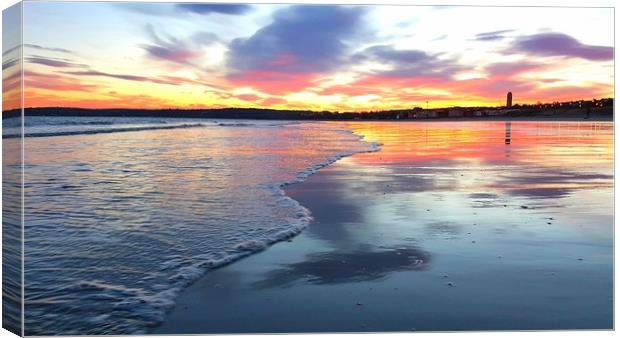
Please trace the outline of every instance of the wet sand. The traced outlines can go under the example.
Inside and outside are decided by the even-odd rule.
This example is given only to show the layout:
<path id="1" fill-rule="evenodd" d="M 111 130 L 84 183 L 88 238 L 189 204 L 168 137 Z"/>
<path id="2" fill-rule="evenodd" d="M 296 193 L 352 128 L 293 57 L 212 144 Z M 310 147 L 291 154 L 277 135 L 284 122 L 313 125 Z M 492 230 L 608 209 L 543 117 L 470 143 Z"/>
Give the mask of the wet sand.
<path id="1" fill-rule="evenodd" d="M 153 333 L 235 333 L 412 331 L 612 329 L 613 323 L 613 124 L 487 122 L 467 124 L 460 123 L 427 124 L 353 123 L 349 126 L 369 140 L 383 143 L 382 151 L 348 157 L 318 172 L 304 182 L 287 188 L 285 192 L 310 210 L 315 219 L 305 231 L 290 242 L 279 243 L 262 252 L 212 272 L 182 292 L 173 311 Z"/>

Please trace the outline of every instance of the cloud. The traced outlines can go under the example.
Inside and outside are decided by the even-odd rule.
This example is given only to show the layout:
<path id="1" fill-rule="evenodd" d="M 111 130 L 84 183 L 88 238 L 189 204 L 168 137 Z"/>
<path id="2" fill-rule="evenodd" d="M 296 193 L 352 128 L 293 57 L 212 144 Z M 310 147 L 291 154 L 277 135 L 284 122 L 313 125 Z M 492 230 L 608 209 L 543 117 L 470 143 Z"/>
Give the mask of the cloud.
<path id="1" fill-rule="evenodd" d="M 131 81 L 146 82 L 150 82 L 162 84 L 178 85 L 179 83 L 177 79 L 169 78 L 168 79 L 152 78 L 142 76 L 125 74 L 115 74 L 92 70 L 85 71 L 79 71 L 63 72 L 69 75 L 84 76 L 101 77 L 105 77 Z"/>
<path id="2" fill-rule="evenodd" d="M 191 79 L 174 76 L 148 77 L 136 75 L 124 74 L 117 74 L 104 72 L 93 70 L 86 70 L 84 71 L 70 71 L 62 72 L 65 74 L 78 76 L 95 77 L 103 77 L 112 78 L 130 81 L 147 82 L 170 85 L 174 85 L 176 86 L 184 84 L 189 84 L 200 85 L 210 87 L 215 90 L 220 89 L 219 86 L 213 84 Z"/>
<path id="3" fill-rule="evenodd" d="M 415 93 L 415 90 L 427 88 L 440 88 L 454 82 L 453 75 L 468 68 L 459 64 L 455 58 L 441 58 L 441 53 L 432 54 L 421 50 L 411 49 L 397 49 L 392 45 L 375 45 L 367 48 L 350 56 L 348 63 L 362 65 L 367 62 L 383 65 L 385 68 L 368 70 L 358 74 L 359 76 L 355 81 L 343 85 L 329 86 L 321 90 L 320 94 L 342 94 L 352 97 L 362 97 L 370 95 L 375 95 L 380 98 L 376 102 L 384 105 L 407 101 L 420 101 L 445 98 L 446 94 Z"/>
<path id="4" fill-rule="evenodd" d="M 3 61 L 2 65 L 2 69 L 3 71 L 13 67 L 20 64 L 20 59 L 14 58 L 13 59 L 9 59 L 5 61 Z"/>
<path id="5" fill-rule="evenodd" d="M 520 74 L 528 72 L 544 70 L 547 66 L 539 64 L 528 62 L 502 62 L 498 63 L 494 63 L 486 66 L 484 69 L 491 77 L 501 77 L 503 78 L 516 76 Z"/>
<path id="6" fill-rule="evenodd" d="M 91 70 L 85 71 L 77 71 L 65 72 L 65 74 L 83 76 L 94 76 L 114 78 L 119 79 L 133 81 L 151 81 L 151 79 L 142 76 L 123 74 L 114 74 Z"/>
<path id="7" fill-rule="evenodd" d="M 255 71 L 247 71 L 243 73 L 228 77 L 229 82 L 237 86 L 244 86 L 258 88 L 263 92 L 276 95 L 282 95 L 288 93 L 300 91 L 312 85 L 315 78 L 314 74 L 298 74 L 273 71 L 263 71 L 257 70 Z"/>
<path id="8" fill-rule="evenodd" d="M 331 86 L 320 91 L 321 95 L 340 95 L 354 96 L 371 95 L 384 95 L 385 93 L 381 86 L 375 86 L 371 84 L 366 84 L 356 83 L 353 85 L 351 84 Z"/>
<path id="9" fill-rule="evenodd" d="M 613 47 L 605 46 L 587 45 L 580 42 L 576 39 L 568 35 L 560 33 L 542 33 L 533 35 L 521 37 L 517 39 L 514 46 L 507 51 L 527 54 L 545 56 L 557 56 L 581 58 L 592 61 L 608 61 L 613 59 Z"/>
<path id="10" fill-rule="evenodd" d="M 404 77 L 425 76 L 429 76 L 445 78 L 449 78 L 455 73 L 465 68 L 452 59 L 441 59 L 439 54 L 432 54 L 419 50 L 404 50 L 396 49 L 391 45 L 375 45 L 367 48 L 361 52 L 355 54 L 352 58 L 354 62 L 372 61 L 382 64 L 392 66 L 390 70 L 375 71 L 374 75 L 400 78 Z"/>
<path id="11" fill-rule="evenodd" d="M 500 40 L 505 38 L 505 33 L 513 32 L 515 30 L 511 29 L 506 29 L 508 30 L 502 30 L 487 32 L 476 34 L 475 39 L 475 40 L 482 41 L 493 41 Z"/>
<path id="12" fill-rule="evenodd" d="M 33 49 L 47 51 L 65 53 L 69 54 L 73 54 L 73 52 L 67 49 L 61 48 L 44 47 L 44 46 L 33 44 L 24 44 L 23 47 L 27 47 Z M 4 56 L 16 50 L 20 49 L 23 45 L 18 45 L 6 50 L 1 54 Z"/>
<path id="13" fill-rule="evenodd" d="M 578 86 L 576 85 L 555 85 L 551 87 L 536 88 L 530 92 L 525 94 L 530 100 L 535 101 L 547 102 L 556 101 L 564 101 L 573 100 L 576 98 L 596 98 L 613 96 L 613 88 L 606 84 L 593 82 L 591 82 Z"/>
<path id="14" fill-rule="evenodd" d="M 587 82 L 578 86 L 561 84 L 562 80 L 556 79 L 549 81 L 545 78 L 539 79 L 540 74 L 558 67 L 562 70 L 563 66 L 545 63 L 523 62 L 502 62 L 488 65 L 484 69 L 486 77 L 447 82 L 442 85 L 444 89 L 453 93 L 459 93 L 473 97 L 483 98 L 496 97 L 498 103 L 503 101 L 508 90 L 513 93 L 513 102 L 517 103 L 541 101 L 545 102 L 570 100 L 576 98 L 604 97 L 610 95 L 610 85 L 593 82 Z M 548 84 L 541 86 L 541 82 Z M 553 85 L 549 86 L 550 81 Z"/>
<path id="15" fill-rule="evenodd" d="M 5 56 L 21 48 L 23 46 L 20 44 L 15 46 L 14 46 L 4 51 L 3 50 L 2 56 Z"/>
<path id="16" fill-rule="evenodd" d="M 144 45 L 143 47 L 148 53 L 152 57 L 156 58 L 170 61 L 183 63 L 196 56 L 194 52 L 181 48 L 175 49 L 175 47 L 170 48 L 166 47 L 151 45 Z"/>
<path id="17" fill-rule="evenodd" d="M 221 40 L 216 34 L 209 32 L 197 32 L 192 36 L 191 40 L 195 43 L 201 45 L 209 45 L 216 42 L 221 42 Z"/>
<path id="18" fill-rule="evenodd" d="M 33 49 L 49 51 L 56 52 L 71 54 L 73 54 L 74 53 L 70 50 L 62 48 L 47 47 L 39 45 L 33 44 L 24 44 L 25 47 L 28 47 Z"/>
<path id="19" fill-rule="evenodd" d="M 256 87 L 269 94 L 285 94 L 299 91 L 314 85 L 313 81 L 324 74 L 349 64 L 350 58 L 347 42 L 357 38 L 364 29 L 362 20 L 367 8 L 359 6 L 333 6 L 297 5 L 284 8 L 274 13 L 272 23 L 260 29 L 251 37 L 234 39 L 229 45 L 226 56 L 227 78 L 232 85 Z"/>
<path id="20" fill-rule="evenodd" d="M 198 53 L 185 42 L 171 36 L 159 36 L 152 25 L 148 25 L 144 28 L 153 42 L 152 44 L 144 44 L 142 47 L 150 57 L 157 59 L 186 64 L 189 60 L 198 56 Z"/>
<path id="21" fill-rule="evenodd" d="M 269 97 L 271 98 L 267 98 L 260 101 L 260 104 L 264 106 L 271 106 L 281 104 L 286 104 L 289 102 L 281 98 L 275 97 Z"/>
<path id="22" fill-rule="evenodd" d="M 363 61 L 367 60 L 384 61 L 400 64 L 407 63 L 416 63 L 434 58 L 425 52 L 418 50 L 398 50 L 390 45 L 376 45 L 366 49 L 362 52 L 355 55 L 354 58 Z"/>
<path id="23" fill-rule="evenodd" d="M 199 85 L 203 86 L 208 87 L 212 90 L 220 91 L 224 88 L 220 85 L 210 82 L 204 81 L 200 79 L 196 80 L 188 78 L 181 77 L 175 76 L 161 76 L 154 82 L 159 83 L 176 85 L 187 84 Z M 149 79 L 152 81 L 154 79 Z"/>
<path id="24" fill-rule="evenodd" d="M 183 64 L 191 64 L 191 61 L 201 56 L 200 49 L 203 46 L 207 46 L 212 44 L 221 42 L 221 40 L 216 34 L 209 32 L 199 32 L 195 33 L 189 38 L 184 40 L 168 35 L 157 33 L 152 25 L 148 25 L 144 28 L 153 42 L 150 44 L 144 44 L 141 46 L 151 58 Z"/>
<path id="25" fill-rule="evenodd" d="M 16 71 L 18 72 L 13 72 L 11 73 L 7 72 L 4 74 L 3 75 L 2 80 L 4 84 L 4 82 L 11 83 L 19 83 L 21 82 L 21 78 L 22 76 L 21 71 Z"/>
<path id="26" fill-rule="evenodd" d="M 364 7 L 298 5 L 279 10 L 274 15 L 272 23 L 260 29 L 252 37 L 235 39 L 230 43 L 227 64 L 231 74 L 236 75 L 253 71 L 266 71 L 286 73 L 318 73 L 332 70 L 342 65 L 347 51 L 346 40 L 354 37 L 360 30 L 365 9 Z"/>
<path id="27" fill-rule="evenodd" d="M 69 107 L 96 108 L 133 108 L 140 107 L 144 109 L 160 109 L 164 107 L 176 107 L 175 104 L 164 98 L 146 95 L 134 95 L 118 93 L 104 96 L 96 95 L 89 96 L 87 95 L 73 96 L 62 95 L 66 90 L 89 91 L 81 89 L 77 85 L 74 89 L 70 85 L 63 90 L 63 86 L 56 86 L 56 84 L 51 84 L 49 92 L 44 95 L 35 87 L 29 86 L 25 87 L 24 98 L 26 107 L 56 107 L 60 106 Z"/>
<path id="28" fill-rule="evenodd" d="M 53 75 L 40 73 L 32 71 L 26 71 L 24 74 L 24 87 L 30 90 L 45 89 L 55 91 L 70 91 L 87 92 L 92 91 L 98 88 L 98 86 L 90 84 L 85 84 L 80 81 L 56 74 Z"/>
<path id="29" fill-rule="evenodd" d="M 3 71 L 2 82 L 3 104 L 3 109 L 10 109 L 7 107 L 17 107 L 21 106 L 22 80 L 22 73 L 19 69 L 15 71 Z"/>
<path id="30" fill-rule="evenodd" d="M 64 59 L 49 58 L 38 56 L 33 56 L 28 58 L 27 56 L 26 61 L 30 63 L 39 64 L 51 67 L 64 68 L 75 68 L 73 67 L 83 68 L 87 67 L 86 65 L 72 62 Z"/>
<path id="31" fill-rule="evenodd" d="M 253 94 L 239 94 L 241 95 L 236 95 L 235 97 L 240 100 L 253 102 L 261 99 L 261 97 Z"/>
<path id="32" fill-rule="evenodd" d="M 486 76 L 483 78 L 477 78 L 445 83 L 443 87 L 452 92 L 461 93 L 476 97 L 491 97 L 502 98 L 508 91 L 512 91 L 517 96 L 522 96 L 526 93 L 530 93 L 535 90 L 535 81 L 520 78 L 520 75 L 530 72 L 543 71 L 550 66 L 527 62 L 499 62 L 487 65 L 484 69 Z"/>
<path id="33" fill-rule="evenodd" d="M 197 14 L 205 15 L 213 13 L 225 14 L 230 15 L 234 15 L 243 14 L 247 12 L 251 9 L 251 5 L 239 4 L 212 4 L 190 3 L 177 4 L 176 7 L 180 10 Z"/>

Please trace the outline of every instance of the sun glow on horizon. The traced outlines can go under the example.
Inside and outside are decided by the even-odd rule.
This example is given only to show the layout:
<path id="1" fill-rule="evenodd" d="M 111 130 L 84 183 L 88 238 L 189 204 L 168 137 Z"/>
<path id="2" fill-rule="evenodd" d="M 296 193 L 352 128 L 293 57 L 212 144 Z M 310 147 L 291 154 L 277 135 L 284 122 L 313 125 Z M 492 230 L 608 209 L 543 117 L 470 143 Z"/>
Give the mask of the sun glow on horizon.
<path id="1" fill-rule="evenodd" d="M 522 104 L 613 97 L 613 9 L 560 8 L 448 7 L 440 9 L 428 6 L 346 6 L 194 4 L 188 7 L 166 2 L 156 4 L 29 2 L 24 4 L 24 98 L 26 107 L 137 108 L 216 108 L 225 107 L 357 111 L 464 106 L 503 106 L 508 90 L 514 93 L 514 102 Z M 5 86 L 12 85 L 4 71 Z M 575 19 L 585 24 L 575 27 Z M 479 16 L 486 20 L 470 20 Z"/>

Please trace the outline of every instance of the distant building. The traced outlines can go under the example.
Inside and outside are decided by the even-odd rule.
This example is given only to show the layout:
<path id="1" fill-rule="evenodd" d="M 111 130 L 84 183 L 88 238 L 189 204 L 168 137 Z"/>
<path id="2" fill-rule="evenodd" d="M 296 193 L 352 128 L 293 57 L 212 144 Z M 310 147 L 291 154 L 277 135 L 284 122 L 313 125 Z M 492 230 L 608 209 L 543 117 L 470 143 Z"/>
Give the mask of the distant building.
<path id="1" fill-rule="evenodd" d="M 510 92 L 507 93 L 506 106 L 507 108 L 511 108 L 512 106 L 512 93 Z"/>
<path id="2" fill-rule="evenodd" d="M 462 117 L 464 116 L 464 112 L 461 110 L 455 109 L 457 110 L 450 110 L 448 114 L 449 117 Z"/>

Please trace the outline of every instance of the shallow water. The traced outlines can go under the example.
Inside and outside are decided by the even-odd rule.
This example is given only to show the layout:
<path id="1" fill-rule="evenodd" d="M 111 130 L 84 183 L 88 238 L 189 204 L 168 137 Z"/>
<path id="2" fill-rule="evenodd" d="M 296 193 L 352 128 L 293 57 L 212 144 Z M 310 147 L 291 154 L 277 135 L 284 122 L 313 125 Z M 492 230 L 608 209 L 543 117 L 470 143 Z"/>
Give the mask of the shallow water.
<path id="1" fill-rule="evenodd" d="M 291 243 L 279 243 L 266 251 L 210 273 L 178 296 L 178 305 L 155 333 L 330 332 L 403 331 L 612 329 L 613 323 L 613 123 L 503 122 L 386 122 L 344 124 L 369 141 L 383 143 L 380 152 L 356 154 L 319 171 L 302 183 L 285 188 L 286 194 L 310 210 L 315 220 Z"/>
<path id="2" fill-rule="evenodd" d="M 3 328 L 19 335 L 22 334 L 22 255 L 22 223 L 21 212 L 22 202 L 21 198 L 22 170 L 21 162 L 22 158 L 21 148 L 22 143 L 20 138 L 2 140 L 2 147 L 2 182 L 2 258 L 2 298 Z M 3 134 L 9 129 L 21 129 L 21 118 L 6 118 L 2 120 Z"/>
<path id="3" fill-rule="evenodd" d="M 212 268 L 256 252 L 303 229 L 310 221 L 309 209 L 316 221 L 292 242 L 279 245 L 207 275 L 209 286 L 202 289 L 206 298 L 187 296 L 197 304 L 197 326 L 184 325 L 185 314 L 165 332 L 282 332 L 311 331 L 434 330 L 610 328 L 612 323 L 613 181 L 613 123 L 500 122 L 432 123 L 302 123 L 198 120 L 195 128 L 150 130 L 66 136 L 26 138 L 26 334 L 142 333 L 161 322 L 180 290 Z M 382 143 L 380 152 L 356 154 L 320 171 L 285 196 L 280 188 L 283 183 L 299 181 L 343 155 L 371 150 L 373 146 L 358 139 Z"/>
<path id="4" fill-rule="evenodd" d="M 96 121 L 46 118 L 45 123 L 31 124 L 33 132 L 59 135 L 52 137 L 26 137 L 25 142 L 26 155 L 25 182 L 25 299 L 26 335 L 140 333 L 161 321 L 166 310 L 172 306 L 177 292 L 208 270 L 248 255 L 300 232 L 311 221 L 308 211 L 293 200 L 285 196 L 280 188 L 284 184 L 299 181 L 327 164 L 352 153 L 372 150 L 372 145 L 361 141 L 343 126 L 320 123 L 305 123 L 195 120 L 200 126 L 189 128 L 118 132 L 118 124 L 149 127 L 170 122 L 151 119 L 146 124 L 98 117 Z M 81 127 L 87 134 L 93 127 L 105 129 L 97 134 L 62 136 L 68 129 L 72 132 Z"/>
<path id="5" fill-rule="evenodd" d="M 204 125 L 217 125 L 223 123 L 213 120 L 209 120 L 161 118 L 141 118 L 119 117 L 82 117 L 72 116 L 68 117 L 62 116 L 28 116 L 24 121 L 24 132 L 26 137 L 41 137 L 71 135 L 79 135 L 103 133 L 166 129 L 197 127 Z M 11 125 L 3 126 L 3 138 L 17 138 L 21 137 L 21 125 Z"/>
<path id="6" fill-rule="evenodd" d="M 328 226 L 310 226 L 308 236 L 326 243 L 328 250 L 312 254 L 280 271 L 294 272 L 299 281 L 322 286 L 339 284 L 352 290 L 368 286 L 385 290 L 369 297 L 375 318 L 372 330 L 407 330 L 413 327 L 419 330 L 540 329 L 610 329 L 613 322 L 613 124 L 574 122 L 414 122 L 410 123 L 351 123 L 346 125 L 369 141 L 382 143 L 381 152 L 358 154 L 345 159 L 304 183 L 308 188 L 304 194 L 290 194 Z M 326 261 L 352 260 L 352 256 L 359 256 L 365 269 L 324 269 Z M 327 215 L 330 201 L 318 202 L 322 187 L 329 191 L 340 213 Z M 393 257 L 409 257 L 401 260 L 392 259 L 389 264 L 375 264 L 391 253 Z M 278 272 L 271 272 L 263 283 L 277 281 Z M 390 296 L 397 288 L 399 297 Z"/>

